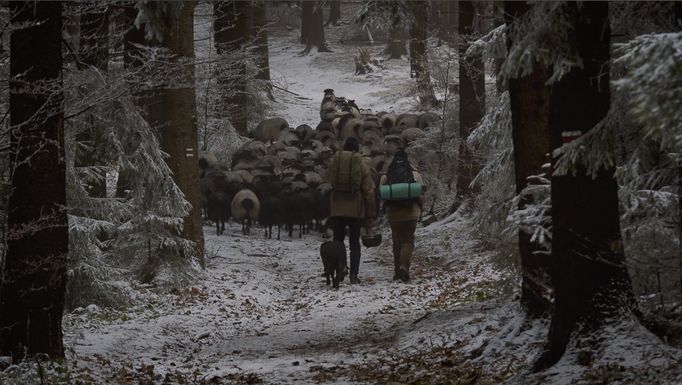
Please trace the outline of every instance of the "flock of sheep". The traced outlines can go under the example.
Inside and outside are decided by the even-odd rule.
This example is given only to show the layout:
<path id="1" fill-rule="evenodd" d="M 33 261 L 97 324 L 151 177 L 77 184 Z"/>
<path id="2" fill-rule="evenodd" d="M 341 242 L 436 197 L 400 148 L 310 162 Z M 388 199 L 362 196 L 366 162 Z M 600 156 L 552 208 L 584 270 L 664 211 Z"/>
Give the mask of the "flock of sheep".
<path id="1" fill-rule="evenodd" d="M 384 171 L 386 161 L 397 148 L 405 146 L 425 135 L 424 129 L 435 125 L 439 118 L 435 113 L 393 115 L 385 112 L 374 114 L 359 109 L 354 101 L 335 96 L 333 90 L 326 89 L 320 108 L 320 122 L 315 129 L 305 123 L 294 128 L 281 118 L 273 118 L 262 121 L 253 132 L 254 139 L 244 144 L 233 155 L 230 166 L 220 164 L 212 154 L 203 154 L 198 161 L 202 171 L 200 184 L 205 213 L 210 220 L 216 223 L 218 236 L 223 233 L 225 222 L 231 217 L 242 226 L 242 234 L 249 234 L 251 225 L 256 222 L 263 226 L 267 237 L 272 239 L 272 228 L 277 227 L 277 240 L 284 225 L 291 238 L 297 226 L 299 239 L 305 233 L 314 230 L 324 232 L 330 211 L 330 194 L 333 186 L 326 180 L 326 171 L 335 154 L 349 136 L 358 139 L 363 154 L 377 185 L 380 172 Z"/>

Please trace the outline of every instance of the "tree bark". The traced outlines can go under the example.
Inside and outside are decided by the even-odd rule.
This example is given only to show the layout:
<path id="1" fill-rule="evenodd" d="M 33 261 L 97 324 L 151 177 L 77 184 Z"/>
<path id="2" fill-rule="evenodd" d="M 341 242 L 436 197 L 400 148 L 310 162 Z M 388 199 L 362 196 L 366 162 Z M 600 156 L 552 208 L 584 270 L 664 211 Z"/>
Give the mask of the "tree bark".
<path id="1" fill-rule="evenodd" d="M 80 17 L 79 57 L 81 62 L 89 67 L 91 71 L 98 71 L 105 74 L 108 70 L 109 50 L 109 20 L 108 9 L 105 5 L 95 8 L 95 3 L 80 3 L 82 11 Z M 92 148 L 79 156 L 75 162 L 75 167 L 84 167 L 101 165 L 101 160 L 97 158 L 97 148 L 99 127 L 95 113 L 88 113 L 85 118 L 86 124 L 76 136 L 76 141 L 85 142 Z M 89 194 L 94 197 L 106 197 L 106 174 L 101 179 L 93 183 L 90 187 Z M 97 80 L 93 87 L 101 86 Z M 96 79 L 100 79 L 97 75 Z"/>
<path id="2" fill-rule="evenodd" d="M 303 10 L 302 25 L 302 43 L 307 44 L 303 54 L 309 53 L 313 46 L 317 47 L 318 52 L 331 52 L 326 43 L 324 32 L 324 27 L 323 10 L 321 2 L 317 1 L 308 1 L 304 0 L 302 3 Z"/>
<path id="3" fill-rule="evenodd" d="M 89 11 L 81 12 L 80 24 L 79 58 L 85 64 L 96 68 L 101 71 L 106 71 L 108 67 L 109 54 L 108 50 L 109 46 L 108 42 L 109 38 L 109 16 L 107 6 L 101 6 L 101 8 L 93 9 L 94 4 L 90 3 L 81 3 L 81 7 Z"/>
<path id="4" fill-rule="evenodd" d="M 230 52 L 238 51 L 242 49 L 250 37 L 250 20 L 253 10 L 250 1 L 215 1 L 214 6 L 214 39 L 216 48 L 219 55 Z M 218 76 L 218 82 L 224 97 L 222 109 L 228 113 L 231 122 L 236 131 L 243 136 L 248 136 L 248 118 L 246 88 L 246 68 L 240 65 L 237 76 L 231 79 L 227 74 L 221 72 Z"/>
<path id="5" fill-rule="evenodd" d="M 485 81 L 483 60 L 482 55 L 465 55 L 469 45 L 468 41 L 472 35 L 477 32 L 477 20 L 475 16 L 474 5 L 472 1 L 459 1 L 458 6 L 459 21 L 458 19 L 459 35 L 462 40 L 459 46 L 459 119 L 460 123 L 459 134 L 460 140 L 457 179 L 457 200 L 459 204 L 474 192 L 469 186 L 481 167 L 480 161 L 475 158 L 473 152 L 467 144 L 467 138 L 484 115 L 485 103 Z"/>
<path id="6" fill-rule="evenodd" d="M 301 28 L 300 43 L 305 45 L 309 38 L 312 21 L 312 17 L 314 6 L 314 1 L 301 1 L 302 12 L 301 23 Z"/>
<path id="7" fill-rule="evenodd" d="M 389 32 L 389 41 L 387 46 L 385 52 L 389 54 L 389 59 L 401 59 L 403 55 L 405 55 L 408 53 L 406 48 L 405 33 L 405 29 L 399 25 L 399 22 L 394 22 L 394 24 L 391 28 Z"/>
<path id="8" fill-rule="evenodd" d="M 9 229 L 5 259 L 0 282 L 0 355 L 9 355 L 18 360 L 23 359 L 25 352 L 29 355 L 44 353 L 53 358 L 64 357 L 61 325 L 64 302 L 68 247 L 68 229 L 66 212 L 62 209 L 66 203 L 65 166 L 63 139 L 63 91 L 61 74 L 62 62 L 62 2 L 10 2 L 11 19 L 15 24 L 32 23 L 12 32 L 10 39 L 10 167 L 13 171 L 7 217 Z"/>
<path id="9" fill-rule="evenodd" d="M 417 82 L 420 101 L 423 106 L 433 106 L 437 105 L 437 100 L 431 84 L 426 41 L 427 37 L 427 1 L 410 1 L 409 6 L 413 17 L 410 32 L 410 53 L 411 75 L 413 72 Z"/>
<path id="10" fill-rule="evenodd" d="M 626 265 L 619 225 L 618 187 L 613 175 L 616 168 L 601 169 L 595 178 L 586 174 L 585 167 L 579 166 L 575 174 L 552 177 L 552 214 L 553 228 L 552 251 L 552 280 L 555 292 L 554 308 L 550 329 L 548 350 L 539 361 L 536 368 L 543 368 L 554 364 L 561 358 L 573 332 L 583 333 L 603 325 L 607 320 L 637 310 Z M 609 72 L 610 44 L 610 33 L 608 21 L 608 4 L 604 2 L 586 2 L 580 6 L 572 2 L 565 5 L 565 10 L 575 29 L 570 39 L 582 59 L 583 68 L 575 67 L 551 88 L 549 125 L 551 150 L 556 149 L 575 138 L 588 132 L 607 114 L 610 104 Z M 576 329 L 579 321 L 584 327 Z"/>
<path id="11" fill-rule="evenodd" d="M 535 63 L 533 72 L 528 76 L 509 80 L 508 85 L 511 108 L 513 145 L 515 169 L 516 193 L 520 194 L 528 184 L 527 177 L 542 174 L 542 165 L 548 161 L 547 156 L 549 152 L 549 87 L 545 85 L 549 75 L 548 68 L 540 63 Z M 550 299 L 551 283 L 549 279 L 548 256 L 536 254 L 545 250 L 535 242 L 531 242 L 531 235 L 519 229 L 519 247 L 522 275 L 521 303 L 530 315 L 549 314 L 551 304 Z M 514 20 L 528 11 L 531 7 L 524 1 L 511 1 L 504 4 L 507 26 L 513 27 Z M 519 202 L 518 209 L 525 209 L 530 202 L 523 200 Z M 509 33 L 506 45 L 510 48 L 514 44 Z"/>
<path id="12" fill-rule="evenodd" d="M 266 18 L 266 1 L 257 1 L 254 5 L 252 23 L 252 34 L 254 37 L 254 42 L 258 56 L 258 62 L 259 72 L 256 76 L 257 79 L 265 80 L 269 82 L 271 79 L 269 65 L 269 55 L 268 36 L 266 28 L 267 21 Z"/>
<path id="13" fill-rule="evenodd" d="M 157 129 L 160 139 L 161 149 L 170 155 L 166 161 L 173 174 L 173 179 L 184 195 L 186 200 L 192 205 L 191 211 L 183 220 L 182 237 L 195 243 L 195 255 L 186 257 L 196 257 L 204 268 L 204 241 L 201 214 L 201 203 L 199 187 L 198 147 L 194 71 L 194 54 L 193 23 L 194 5 L 192 1 L 184 1 L 177 15 L 165 15 L 167 25 L 174 26 L 164 31 L 163 41 L 157 43 L 169 49 L 175 56 L 173 65 L 182 66 L 179 76 L 170 87 L 153 90 L 151 97 L 155 102 L 146 104 L 146 117 L 151 126 Z"/>
<path id="14" fill-rule="evenodd" d="M 339 1 L 332 1 L 330 4 L 330 11 L 328 20 L 325 25 L 330 25 L 336 26 L 340 20 L 341 18 L 341 2 Z"/>
<path id="15" fill-rule="evenodd" d="M 144 64 L 142 57 L 142 51 L 139 47 L 147 44 L 144 29 L 135 27 L 134 23 L 138 11 L 132 2 L 124 5 L 123 14 L 121 18 L 126 30 L 123 43 L 124 53 L 124 65 L 129 77 L 128 85 L 134 97 L 140 94 L 138 88 L 140 83 L 136 80 L 144 75 L 138 73 Z M 119 169 L 115 195 L 118 198 L 126 198 L 126 190 L 131 189 L 131 178 L 134 176 L 127 170 Z M 145 105 L 142 101 L 141 105 Z"/>

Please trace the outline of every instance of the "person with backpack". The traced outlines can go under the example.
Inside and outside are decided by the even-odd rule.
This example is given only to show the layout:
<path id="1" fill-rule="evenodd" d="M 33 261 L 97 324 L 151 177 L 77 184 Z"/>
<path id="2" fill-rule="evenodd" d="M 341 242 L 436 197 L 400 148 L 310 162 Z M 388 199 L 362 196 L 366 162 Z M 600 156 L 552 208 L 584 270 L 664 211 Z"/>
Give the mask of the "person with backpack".
<path id="1" fill-rule="evenodd" d="M 418 222 L 422 215 L 423 199 L 421 195 L 423 183 L 422 177 L 410 163 L 406 152 L 402 149 L 398 149 L 389 165 L 386 173 L 381 177 L 380 186 L 388 196 L 383 197 L 387 218 L 391 228 L 394 263 L 394 273 L 393 280 L 400 280 L 405 283 L 410 280 L 409 272 L 411 256 L 414 249 L 414 236 Z M 407 185 L 407 191 L 403 190 Z"/>
<path id="2" fill-rule="evenodd" d="M 370 223 L 374 221 L 376 214 L 375 186 L 368 167 L 359 151 L 359 142 L 353 137 L 346 139 L 342 151 L 338 151 L 331 164 L 326 177 L 332 186 L 332 190 L 330 199 L 332 228 L 334 241 L 344 241 L 346 228 L 349 229 L 350 263 L 350 284 L 356 284 L 360 283 L 358 276 L 361 253 L 360 240 L 360 231 L 363 221 Z"/>

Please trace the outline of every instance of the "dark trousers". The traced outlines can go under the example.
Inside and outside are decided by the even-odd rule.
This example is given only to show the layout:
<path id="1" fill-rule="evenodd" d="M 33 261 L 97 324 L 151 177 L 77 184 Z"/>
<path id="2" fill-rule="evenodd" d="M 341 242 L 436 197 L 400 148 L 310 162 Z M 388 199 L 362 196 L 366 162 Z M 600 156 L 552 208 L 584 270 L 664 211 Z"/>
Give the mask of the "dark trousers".
<path id="1" fill-rule="evenodd" d="M 390 224 L 392 236 L 394 263 L 395 273 L 397 274 L 399 270 L 404 270 L 405 272 L 409 272 L 410 265 L 413 249 L 414 251 L 414 236 L 417 225 L 417 221 L 412 221 L 394 222 Z"/>
<path id="2" fill-rule="evenodd" d="M 345 217 L 334 217 L 332 226 L 333 232 L 333 240 L 343 242 L 345 237 L 345 230 L 347 226 L 349 229 L 350 261 L 350 276 L 358 276 L 361 252 L 360 241 L 360 236 L 361 220 L 357 218 Z"/>

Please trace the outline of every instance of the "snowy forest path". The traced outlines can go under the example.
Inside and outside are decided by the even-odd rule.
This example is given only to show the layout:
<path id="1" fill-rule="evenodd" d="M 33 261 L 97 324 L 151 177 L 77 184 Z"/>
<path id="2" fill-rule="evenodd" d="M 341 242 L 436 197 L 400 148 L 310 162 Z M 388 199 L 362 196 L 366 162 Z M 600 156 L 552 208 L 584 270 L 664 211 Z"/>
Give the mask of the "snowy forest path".
<path id="1" fill-rule="evenodd" d="M 242 236 L 239 225 L 231 224 L 226 228 L 226 235 L 215 236 L 211 227 L 205 227 L 207 251 L 206 277 L 193 286 L 165 294 L 154 294 L 152 303 L 135 310 L 140 314 L 127 317 L 86 315 L 87 323 L 76 322 L 78 315 L 70 316 L 67 329 L 68 343 L 83 362 L 111 365 L 119 363 L 137 371 L 146 370 L 166 376 L 183 376 L 201 381 L 258 377 L 269 383 L 308 383 L 317 370 L 342 364 L 359 363 L 383 355 L 402 340 L 412 325 L 436 310 L 481 300 L 490 294 L 498 277 L 494 269 L 462 228 L 462 223 L 418 229 L 411 283 L 392 282 L 393 267 L 389 232 L 385 230 L 383 245 L 373 249 L 363 248 L 360 271 L 361 285 L 349 285 L 347 278 L 337 291 L 326 285 L 318 246 L 325 240 L 318 234 L 305 234 L 301 240 L 283 235 L 281 241 L 265 239 L 261 229 L 254 229 L 250 235 Z"/>

